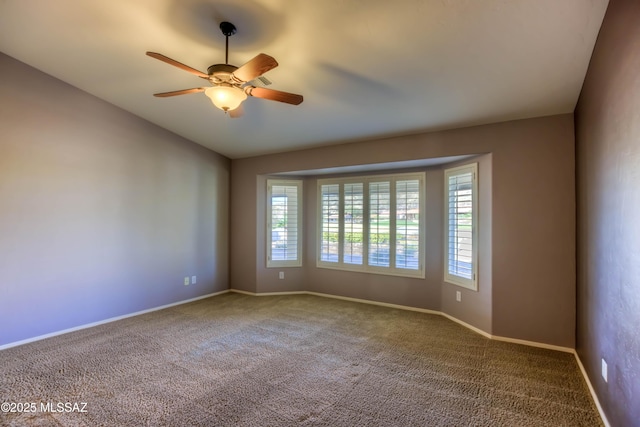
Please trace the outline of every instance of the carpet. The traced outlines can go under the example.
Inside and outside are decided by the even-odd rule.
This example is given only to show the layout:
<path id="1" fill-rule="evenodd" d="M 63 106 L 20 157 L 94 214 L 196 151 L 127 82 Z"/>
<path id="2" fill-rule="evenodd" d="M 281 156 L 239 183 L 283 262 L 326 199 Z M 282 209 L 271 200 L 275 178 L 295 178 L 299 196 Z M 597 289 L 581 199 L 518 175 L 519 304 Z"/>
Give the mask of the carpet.
<path id="1" fill-rule="evenodd" d="M 253 297 L 239 294 L 225 294 L 0 351 L 0 402 L 13 402 L 13 412 L 0 412 L 0 425 L 7 426 L 481 426 L 602 426 L 600 418 L 572 354 L 490 340 L 440 316 L 307 295 Z"/>

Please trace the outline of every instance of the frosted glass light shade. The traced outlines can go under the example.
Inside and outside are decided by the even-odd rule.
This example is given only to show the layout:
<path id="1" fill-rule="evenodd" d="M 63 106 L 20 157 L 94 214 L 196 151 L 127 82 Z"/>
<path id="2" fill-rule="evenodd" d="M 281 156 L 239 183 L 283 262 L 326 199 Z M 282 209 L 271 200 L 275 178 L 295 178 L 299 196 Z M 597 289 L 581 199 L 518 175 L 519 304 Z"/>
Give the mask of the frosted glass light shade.
<path id="1" fill-rule="evenodd" d="M 246 93 L 241 89 L 237 87 L 224 85 L 220 85 L 205 89 L 205 95 L 209 97 L 214 105 L 225 112 L 236 109 L 247 97 Z"/>

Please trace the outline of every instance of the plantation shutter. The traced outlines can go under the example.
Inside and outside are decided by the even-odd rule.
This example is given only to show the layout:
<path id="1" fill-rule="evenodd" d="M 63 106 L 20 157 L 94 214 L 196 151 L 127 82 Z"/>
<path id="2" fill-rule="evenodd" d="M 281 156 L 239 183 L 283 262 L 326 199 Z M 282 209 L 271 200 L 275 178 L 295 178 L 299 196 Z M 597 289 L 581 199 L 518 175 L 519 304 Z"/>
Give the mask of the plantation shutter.
<path id="1" fill-rule="evenodd" d="M 344 183 L 344 210 L 344 217 L 343 221 L 344 225 L 343 240 L 343 262 L 349 264 L 356 264 L 361 265 L 363 262 L 363 238 L 364 240 L 363 225 L 364 204 L 363 197 L 363 183 Z"/>
<path id="2" fill-rule="evenodd" d="M 301 192 L 301 182 L 295 181 L 270 181 L 268 183 L 269 210 L 268 225 L 269 240 L 268 255 L 268 266 L 301 265 L 300 248 Z"/>
<path id="3" fill-rule="evenodd" d="M 340 217 L 340 184 L 321 185 L 321 241 L 320 260 L 328 262 L 339 262 L 339 239 Z"/>
<path id="4" fill-rule="evenodd" d="M 368 257 L 369 265 L 389 267 L 390 247 L 389 225 L 390 221 L 390 182 L 371 182 L 369 185 L 369 236 Z"/>
<path id="5" fill-rule="evenodd" d="M 445 182 L 446 188 L 446 230 L 447 234 L 446 251 L 446 280 L 468 287 L 475 287 L 475 247 L 476 243 L 475 222 L 476 213 L 475 198 L 475 186 L 476 164 L 471 166 L 453 169 L 446 172 Z"/>
<path id="6" fill-rule="evenodd" d="M 416 178 L 415 180 L 402 180 L 396 181 L 396 222 L 395 226 L 396 240 L 396 267 L 399 268 L 418 270 L 420 265 L 419 243 L 420 243 L 420 182 Z"/>

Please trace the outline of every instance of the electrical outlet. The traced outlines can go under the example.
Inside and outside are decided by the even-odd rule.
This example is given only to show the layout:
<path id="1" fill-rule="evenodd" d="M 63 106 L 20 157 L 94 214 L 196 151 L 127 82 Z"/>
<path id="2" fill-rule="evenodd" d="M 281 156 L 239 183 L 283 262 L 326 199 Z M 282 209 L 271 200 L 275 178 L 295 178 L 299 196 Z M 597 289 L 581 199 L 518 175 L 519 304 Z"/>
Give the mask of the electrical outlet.
<path id="1" fill-rule="evenodd" d="M 191 284 L 196 284 L 197 280 L 197 275 L 196 277 L 195 275 L 191 277 Z"/>
<path id="2" fill-rule="evenodd" d="M 280 272 L 279 273 L 279 279 L 284 279 L 284 272 L 282 271 Z"/>
<path id="3" fill-rule="evenodd" d="M 461 293 L 460 291 L 456 291 L 456 300 L 457 302 L 461 302 Z"/>
<path id="4" fill-rule="evenodd" d="M 188 276 L 184 278 L 184 285 L 187 286 L 190 284 L 189 278 Z"/>
<path id="5" fill-rule="evenodd" d="M 607 369 L 608 371 L 608 366 L 604 358 L 602 358 L 601 373 L 602 376 L 606 383 L 607 381 L 608 383 L 608 376 Z"/>

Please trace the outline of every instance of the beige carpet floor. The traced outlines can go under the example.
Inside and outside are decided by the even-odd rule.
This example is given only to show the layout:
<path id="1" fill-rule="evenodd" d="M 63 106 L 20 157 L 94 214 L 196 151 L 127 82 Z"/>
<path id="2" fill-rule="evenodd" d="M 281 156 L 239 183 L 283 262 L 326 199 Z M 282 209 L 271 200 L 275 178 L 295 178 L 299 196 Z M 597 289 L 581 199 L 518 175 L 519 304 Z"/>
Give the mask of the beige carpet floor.
<path id="1" fill-rule="evenodd" d="M 602 425 L 573 355 L 490 340 L 440 316 L 306 295 L 255 297 L 236 294 L 226 294 L 0 351 L 0 402 L 35 403 L 36 413 L 0 412 L 0 425 L 83 426 L 533 426 L 598 426 Z M 64 412 L 68 409 L 87 412 Z"/>

